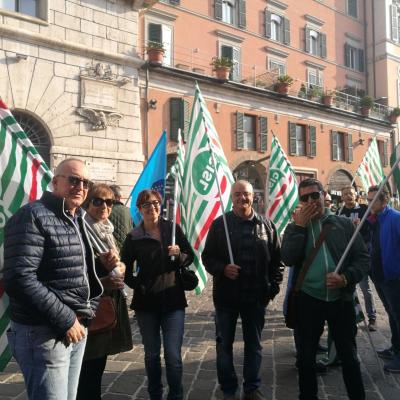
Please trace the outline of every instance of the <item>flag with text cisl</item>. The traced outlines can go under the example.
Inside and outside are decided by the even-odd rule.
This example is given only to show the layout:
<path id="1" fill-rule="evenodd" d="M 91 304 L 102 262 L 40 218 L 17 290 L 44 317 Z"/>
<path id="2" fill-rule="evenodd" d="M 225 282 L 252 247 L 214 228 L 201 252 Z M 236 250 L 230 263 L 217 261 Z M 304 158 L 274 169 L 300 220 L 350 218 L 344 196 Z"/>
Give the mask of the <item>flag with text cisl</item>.
<path id="1" fill-rule="evenodd" d="M 175 162 L 172 166 L 170 172 L 170 176 L 177 180 L 178 185 L 177 189 L 176 200 L 178 204 L 177 210 L 176 223 L 180 225 L 181 223 L 181 215 L 186 211 L 182 207 L 182 201 L 181 199 L 183 183 L 184 164 L 185 158 L 185 149 L 183 140 L 181 135 L 181 131 L 179 128 L 178 132 L 177 155 Z"/>
<path id="2" fill-rule="evenodd" d="M 400 168 L 398 163 L 397 166 L 394 170 L 393 175 L 396 187 L 398 194 L 399 197 L 400 195 Z M 397 144 L 392 154 L 391 153 L 390 162 L 392 168 L 400 156 L 400 143 L 398 144 Z"/>
<path id="3" fill-rule="evenodd" d="M 370 186 L 379 185 L 385 177 L 379 153 L 377 142 L 374 137 L 359 167 L 355 173 L 360 177 L 364 191 L 367 192 Z"/>
<path id="4" fill-rule="evenodd" d="M 4 228 L 7 221 L 22 205 L 40 198 L 51 181 L 52 175 L 48 168 L 5 104 L 0 99 L 0 169 L 1 173 L 0 190 L 0 371 L 3 371 L 11 357 L 6 335 L 9 323 L 8 306 L 8 298 L 4 290 L 3 277 L 4 255 Z"/>
<path id="5" fill-rule="evenodd" d="M 221 214 L 221 207 L 216 178 L 221 186 L 222 199 L 225 211 L 229 211 L 231 207 L 230 191 L 233 181 L 233 177 L 227 162 L 215 127 L 199 88 L 196 83 L 194 101 L 192 111 L 185 158 L 182 194 L 181 198 L 183 211 L 181 218 L 181 225 L 195 252 L 195 258 L 194 263 L 199 280 L 199 285 L 195 293 L 199 293 L 204 289 L 207 279 L 207 274 L 201 262 L 201 253 L 204 247 L 206 238 L 212 222 Z M 210 145 L 214 155 L 217 166 L 217 174 L 215 174 L 210 149 Z"/>
<path id="6" fill-rule="evenodd" d="M 295 174 L 292 168 L 291 164 L 279 143 L 278 139 L 274 135 L 272 140 L 270 161 L 269 166 L 269 179 L 268 186 L 269 190 L 267 215 L 276 226 L 279 235 L 282 234 L 292 215 L 298 203 L 298 193 Z"/>
<path id="7" fill-rule="evenodd" d="M 161 197 L 164 199 L 166 170 L 166 150 L 167 136 L 165 131 L 164 131 L 151 155 L 131 192 L 131 203 L 130 210 L 135 225 L 139 224 L 142 218 L 136 206 L 137 197 L 141 191 L 148 189 L 153 189 L 160 193 Z"/>

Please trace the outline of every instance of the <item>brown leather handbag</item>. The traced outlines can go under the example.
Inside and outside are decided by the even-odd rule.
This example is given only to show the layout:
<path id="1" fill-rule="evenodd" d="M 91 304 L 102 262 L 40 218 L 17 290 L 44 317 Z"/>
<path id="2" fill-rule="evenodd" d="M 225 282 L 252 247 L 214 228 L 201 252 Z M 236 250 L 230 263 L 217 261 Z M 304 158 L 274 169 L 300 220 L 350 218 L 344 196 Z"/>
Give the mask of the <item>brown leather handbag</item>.
<path id="1" fill-rule="evenodd" d="M 90 323 L 88 327 L 89 334 L 96 334 L 106 332 L 116 327 L 117 323 L 117 311 L 115 301 L 111 296 L 102 296 L 98 307 L 96 311 L 95 317 Z"/>

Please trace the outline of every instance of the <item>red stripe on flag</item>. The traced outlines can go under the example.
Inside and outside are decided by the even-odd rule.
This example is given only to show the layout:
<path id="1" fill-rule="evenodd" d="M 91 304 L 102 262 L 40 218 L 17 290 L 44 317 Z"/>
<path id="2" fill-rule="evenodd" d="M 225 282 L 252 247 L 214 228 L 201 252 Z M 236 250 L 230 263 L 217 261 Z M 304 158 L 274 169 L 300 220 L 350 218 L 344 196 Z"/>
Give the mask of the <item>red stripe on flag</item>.
<path id="1" fill-rule="evenodd" d="M 279 199 L 286 190 L 287 186 L 286 182 L 285 184 L 283 184 L 280 190 L 275 197 L 277 199 L 270 208 L 269 215 L 271 216 L 280 202 L 280 200 Z"/>
<path id="2" fill-rule="evenodd" d="M 181 215 L 180 210 L 181 204 L 178 204 L 176 214 L 176 224 L 180 225 L 181 221 Z"/>
<path id="3" fill-rule="evenodd" d="M 0 99 L 0 108 L 6 109 L 7 111 L 8 108 L 4 102 Z"/>
<path id="4" fill-rule="evenodd" d="M 202 228 L 199 235 L 196 240 L 194 247 L 195 250 L 198 250 L 200 244 L 204 238 L 210 227 L 214 219 L 218 212 L 220 206 L 220 202 L 216 202 L 210 214 Z"/>
<path id="5" fill-rule="evenodd" d="M 372 179 L 371 172 L 370 174 L 369 168 L 367 163 L 365 163 L 365 167 L 367 174 L 369 182 L 370 182 L 370 186 L 373 186 L 374 184 L 373 180 Z"/>
<path id="6" fill-rule="evenodd" d="M 32 164 L 31 170 L 32 174 L 32 183 L 29 195 L 29 202 L 32 202 L 36 200 L 37 198 L 37 173 L 40 166 L 40 162 L 36 159 L 34 157 Z"/>

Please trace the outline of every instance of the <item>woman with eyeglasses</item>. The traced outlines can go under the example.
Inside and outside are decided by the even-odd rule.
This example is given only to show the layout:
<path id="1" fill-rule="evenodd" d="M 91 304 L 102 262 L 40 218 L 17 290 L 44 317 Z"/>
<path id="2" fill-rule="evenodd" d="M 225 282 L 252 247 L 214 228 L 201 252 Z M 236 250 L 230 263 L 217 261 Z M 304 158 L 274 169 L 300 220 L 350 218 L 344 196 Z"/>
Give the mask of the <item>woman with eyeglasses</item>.
<path id="1" fill-rule="evenodd" d="M 116 354 L 132 349 L 132 338 L 126 301 L 123 293 L 125 265 L 120 262 L 119 252 L 113 236 L 113 226 L 108 219 L 114 203 L 114 193 L 107 184 L 96 184 L 91 187 L 84 205 L 86 209 L 85 221 L 88 225 L 87 229 L 90 234 L 92 243 L 96 256 L 96 271 L 102 283 L 104 290 L 103 296 L 110 296 L 115 307 L 116 313 L 116 324 L 111 328 L 101 329 L 96 332 L 89 327 L 88 336 L 80 377 L 77 396 L 77 400 L 101 400 L 101 382 L 108 355 Z M 95 325 L 95 319 L 91 323 Z M 109 249 L 105 252 L 99 251 Z"/>
<path id="2" fill-rule="evenodd" d="M 183 400 L 181 348 L 184 330 L 185 309 L 187 304 L 183 287 L 179 277 L 179 269 L 190 265 L 194 259 L 194 254 L 191 247 L 179 226 L 176 226 L 176 244 L 172 246 L 172 223 L 166 220 L 160 216 L 162 199 L 159 193 L 153 190 L 144 190 L 138 196 L 136 204 L 143 218 L 142 222 L 127 235 L 122 251 L 122 260 L 126 266 L 125 283 L 135 290 L 131 306 L 135 313 L 139 326 L 145 353 L 145 366 L 148 379 L 148 391 L 151 400 L 161 400 L 163 393 L 160 353 L 161 345 L 161 333 L 163 342 L 167 381 L 169 388 L 167 400 Z"/>

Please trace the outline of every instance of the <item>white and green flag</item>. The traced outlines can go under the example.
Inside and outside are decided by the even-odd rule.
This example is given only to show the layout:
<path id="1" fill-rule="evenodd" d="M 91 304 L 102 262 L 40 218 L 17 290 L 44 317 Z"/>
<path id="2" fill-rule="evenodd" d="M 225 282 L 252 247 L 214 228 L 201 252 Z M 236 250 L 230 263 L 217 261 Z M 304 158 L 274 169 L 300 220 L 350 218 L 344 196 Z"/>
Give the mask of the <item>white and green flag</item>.
<path id="1" fill-rule="evenodd" d="M 276 226 L 279 235 L 282 234 L 292 215 L 298 203 L 298 194 L 295 174 L 292 168 L 291 164 L 279 143 L 278 139 L 274 135 L 272 140 L 270 161 L 269 166 L 269 176 L 268 189 L 269 187 L 267 214 L 268 216 Z"/>
<path id="2" fill-rule="evenodd" d="M 379 185 L 385 177 L 379 153 L 377 142 L 374 137 L 359 167 L 355 173 L 360 177 L 364 191 L 367 192 L 370 186 Z"/>
<path id="3" fill-rule="evenodd" d="M 393 176 L 398 194 L 399 197 L 400 195 L 400 168 L 398 163 L 396 168 L 395 168 L 393 172 Z M 400 143 L 398 144 L 397 144 L 392 154 L 391 153 L 390 162 L 391 166 L 393 167 L 397 160 L 400 156 Z"/>
<path id="4" fill-rule="evenodd" d="M 199 280 L 198 293 L 203 290 L 207 280 L 206 272 L 201 262 L 201 255 L 209 229 L 214 219 L 221 215 L 221 206 L 218 191 L 217 178 L 221 188 L 222 199 L 225 211 L 229 211 L 231 207 L 230 191 L 233 181 L 233 177 L 227 162 L 215 127 L 199 88 L 196 84 L 189 131 L 187 140 L 184 166 L 183 183 L 181 199 L 183 211 L 181 217 L 181 225 L 195 252 L 195 259 L 194 263 Z M 210 145 L 215 156 L 217 167 L 217 174 L 215 174 L 210 149 Z"/>
<path id="5" fill-rule="evenodd" d="M 0 99 L 0 218 L 0 372 L 4 369 L 11 357 L 7 341 L 6 332 L 9 324 L 8 307 L 8 298 L 4 290 L 3 278 L 4 252 L 3 244 L 4 240 L 4 228 L 7 221 L 21 206 L 40 197 L 51 181 L 52 175 L 48 168 L 5 104 Z"/>

